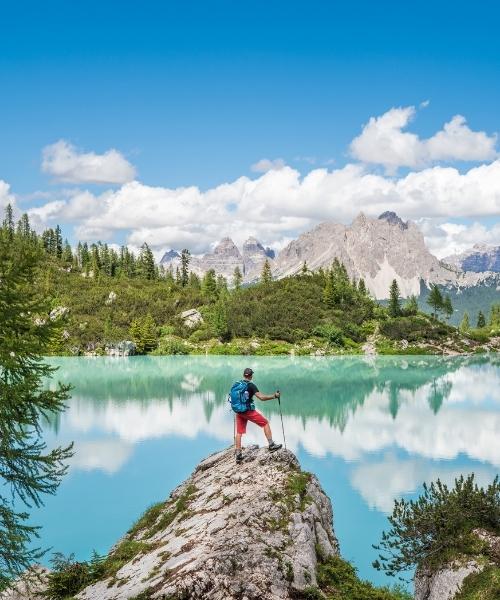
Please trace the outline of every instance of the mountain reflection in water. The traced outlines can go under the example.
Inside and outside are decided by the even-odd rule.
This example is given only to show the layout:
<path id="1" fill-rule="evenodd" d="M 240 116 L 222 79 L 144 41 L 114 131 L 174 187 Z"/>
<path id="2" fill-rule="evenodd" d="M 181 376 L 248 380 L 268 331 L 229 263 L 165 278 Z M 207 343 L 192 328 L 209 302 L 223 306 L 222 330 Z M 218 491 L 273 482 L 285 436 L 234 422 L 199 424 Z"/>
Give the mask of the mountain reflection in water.
<path id="1" fill-rule="evenodd" d="M 59 550 L 74 551 L 84 559 L 95 548 L 105 552 L 146 506 L 166 496 L 172 487 L 186 477 L 204 455 L 233 443 L 233 418 L 226 399 L 231 383 L 240 378 L 243 368 L 250 365 L 255 371 L 254 381 L 265 394 L 279 388 L 282 392 L 281 404 L 288 447 L 298 454 L 304 468 L 316 472 L 334 504 L 336 528 L 344 555 L 358 566 L 361 575 L 379 583 L 385 580 L 369 566 L 375 555 L 370 544 L 376 542 L 395 497 L 417 495 L 423 481 L 439 478 L 451 483 L 462 472 L 474 471 L 480 482 L 489 483 L 500 468 L 500 359 L 495 356 L 441 357 L 318 357 L 173 357 L 91 358 L 57 358 L 49 361 L 60 368 L 55 378 L 75 386 L 65 414 L 49 421 L 46 432 L 49 443 L 76 442 L 69 476 L 47 508 L 36 513 L 36 522 L 44 525 L 42 538 Z M 93 520 L 103 521 L 74 532 L 70 541 L 60 534 L 72 487 L 84 484 L 90 498 L 104 495 L 114 508 L 96 506 Z M 275 439 L 282 441 L 277 401 L 269 401 L 257 405 L 270 419 Z M 251 426 L 245 443 L 263 443 L 262 432 Z M 123 489 L 134 489 L 124 496 Z"/>

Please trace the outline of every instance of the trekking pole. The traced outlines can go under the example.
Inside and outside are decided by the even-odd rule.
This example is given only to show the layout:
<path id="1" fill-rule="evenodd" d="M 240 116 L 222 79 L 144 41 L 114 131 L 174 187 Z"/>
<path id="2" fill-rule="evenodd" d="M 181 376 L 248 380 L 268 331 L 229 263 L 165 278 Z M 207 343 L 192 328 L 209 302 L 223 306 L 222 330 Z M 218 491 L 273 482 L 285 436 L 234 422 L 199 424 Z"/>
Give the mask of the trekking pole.
<path id="1" fill-rule="evenodd" d="M 280 396 L 278 396 L 279 409 L 280 413 L 281 422 L 282 428 L 283 437 L 285 449 L 287 449 L 286 442 L 285 432 L 284 429 L 282 413 L 281 409 Z"/>

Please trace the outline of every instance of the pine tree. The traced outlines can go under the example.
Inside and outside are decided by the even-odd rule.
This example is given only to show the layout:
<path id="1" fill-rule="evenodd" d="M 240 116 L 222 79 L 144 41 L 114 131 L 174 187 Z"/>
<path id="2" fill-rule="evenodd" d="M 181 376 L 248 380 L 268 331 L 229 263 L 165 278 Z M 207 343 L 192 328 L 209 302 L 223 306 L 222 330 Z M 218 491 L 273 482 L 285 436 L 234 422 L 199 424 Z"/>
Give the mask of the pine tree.
<path id="1" fill-rule="evenodd" d="M 37 247 L 11 235 L 10 226 L 0 230 L 0 440 L 0 563 L 0 590 L 4 587 L 10 577 L 16 577 L 42 554 L 33 548 L 32 539 L 37 536 L 36 529 L 28 523 L 29 514 L 20 510 L 21 505 L 40 507 L 43 503 L 43 494 L 54 494 L 67 468 L 63 463 L 72 455 L 71 446 L 65 448 L 57 447 L 49 451 L 42 437 L 42 420 L 44 415 L 58 414 L 64 410 L 64 403 L 69 397 L 69 386 L 60 385 L 47 387 L 44 382 L 53 375 L 56 369 L 45 363 L 43 358 L 54 333 L 54 323 L 47 318 L 36 325 L 35 316 L 47 315 L 49 307 L 44 297 L 36 291 L 35 274 L 41 259 Z"/>
<path id="2" fill-rule="evenodd" d="M 363 278 L 360 278 L 358 284 L 358 290 L 361 295 L 366 296 L 368 295 L 368 290 L 367 290 L 365 282 Z"/>
<path id="3" fill-rule="evenodd" d="M 188 249 L 183 249 L 181 252 L 181 282 L 182 287 L 186 287 L 189 282 L 189 273 L 190 253 Z"/>
<path id="4" fill-rule="evenodd" d="M 8 203 L 5 209 L 5 217 L 3 223 L 3 228 L 8 238 L 12 240 L 14 233 L 14 221 L 12 205 Z"/>
<path id="5" fill-rule="evenodd" d="M 389 300 L 388 309 L 390 317 L 397 317 L 401 315 L 401 308 L 400 293 L 398 284 L 395 278 L 393 280 L 390 287 L 389 294 Z"/>
<path id="6" fill-rule="evenodd" d="M 144 243 L 141 247 L 140 255 L 139 256 L 140 274 L 144 279 L 152 280 L 157 278 L 157 272 L 155 264 L 154 256 L 147 243 Z"/>
<path id="7" fill-rule="evenodd" d="M 63 249 L 63 244 L 62 233 L 61 229 L 59 225 L 57 225 L 54 234 L 54 253 L 57 258 L 61 258 L 62 257 Z"/>
<path id="8" fill-rule="evenodd" d="M 452 316 L 454 311 L 450 296 L 448 295 L 447 295 L 443 298 L 442 309 L 447 319 L 449 320 L 451 316 Z"/>
<path id="9" fill-rule="evenodd" d="M 496 303 L 498 304 L 494 304 L 491 306 L 490 317 L 490 324 L 492 327 L 496 327 L 500 326 L 500 303 Z"/>
<path id="10" fill-rule="evenodd" d="M 328 270 L 325 275 L 326 279 L 325 286 L 323 290 L 323 300 L 327 307 L 331 308 L 335 305 L 334 286 L 333 270 Z"/>
<path id="11" fill-rule="evenodd" d="M 61 257 L 63 262 L 69 265 L 73 262 L 73 255 L 71 247 L 68 241 L 66 240 L 65 239 L 64 249 L 63 250 L 62 257 Z"/>
<path id="12" fill-rule="evenodd" d="M 477 324 L 477 328 L 482 328 L 486 326 L 486 322 L 485 317 L 482 311 L 479 311 L 478 315 Z"/>
<path id="13" fill-rule="evenodd" d="M 415 295 L 411 295 L 405 304 L 404 308 L 404 312 L 406 315 L 413 316 L 417 314 L 419 309 L 417 297 Z"/>
<path id="14" fill-rule="evenodd" d="M 443 310 L 443 297 L 437 285 L 433 284 L 431 287 L 431 290 L 427 299 L 427 303 L 433 310 L 433 316 L 437 319 L 438 312 Z"/>
<path id="15" fill-rule="evenodd" d="M 199 291 L 201 288 L 201 282 L 199 276 L 195 273 L 191 271 L 189 274 L 189 281 L 188 286 L 190 289 Z"/>
<path id="16" fill-rule="evenodd" d="M 309 272 L 308 265 L 307 267 L 307 263 L 304 259 L 301 271 L 302 276 L 303 275 L 307 275 Z"/>
<path id="17" fill-rule="evenodd" d="M 157 329 L 156 324 L 151 314 L 148 313 L 142 320 L 140 324 L 140 328 L 141 344 L 143 352 L 150 352 L 156 348 L 158 343 Z"/>
<path id="18" fill-rule="evenodd" d="M 469 316 L 467 312 L 464 312 L 464 314 L 461 322 L 459 326 L 459 330 L 464 333 L 466 333 L 470 331 L 470 323 Z"/>
<path id="19" fill-rule="evenodd" d="M 272 276 L 271 267 L 268 259 L 266 258 L 264 263 L 263 266 L 260 279 L 260 282 L 264 284 L 269 284 L 272 280 Z"/>
<path id="20" fill-rule="evenodd" d="M 202 292 L 206 299 L 213 302 L 217 297 L 217 285 L 215 273 L 214 269 L 209 269 L 205 274 L 202 281 Z"/>
<path id="21" fill-rule="evenodd" d="M 132 322 L 129 329 L 129 334 L 136 347 L 136 354 L 144 354 L 144 348 L 142 336 L 142 331 L 141 324 L 140 320 L 136 318 Z"/>
<path id="22" fill-rule="evenodd" d="M 220 341 L 227 342 L 231 340 L 231 335 L 228 323 L 227 310 L 227 303 L 220 298 L 216 303 L 214 307 L 213 320 L 213 325 L 217 335 Z"/>
<path id="23" fill-rule="evenodd" d="M 216 287 L 218 296 L 227 292 L 228 287 L 227 286 L 227 281 L 225 277 L 221 274 L 219 274 L 216 279 Z"/>
<path id="24" fill-rule="evenodd" d="M 233 273 L 233 285 L 235 290 L 239 290 L 241 287 L 243 277 L 240 269 L 239 266 L 236 266 Z"/>
<path id="25" fill-rule="evenodd" d="M 24 238 L 27 239 L 31 238 L 32 232 L 30 224 L 28 215 L 25 213 L 23 213 L 20 220 L 19 219 L 17 230 L 19 235 Z"/>

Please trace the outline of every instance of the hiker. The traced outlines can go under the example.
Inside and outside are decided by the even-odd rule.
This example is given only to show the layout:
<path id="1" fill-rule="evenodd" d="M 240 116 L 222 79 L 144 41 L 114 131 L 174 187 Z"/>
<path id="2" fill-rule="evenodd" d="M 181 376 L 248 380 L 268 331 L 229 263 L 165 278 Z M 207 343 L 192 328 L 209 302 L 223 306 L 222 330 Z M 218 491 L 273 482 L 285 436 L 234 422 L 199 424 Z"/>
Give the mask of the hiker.
<path id="1" fill-rule="evenodd" d="M 250 368 L 245 368 L 243 375 L 244 379 L 234 384 L 231 389 L 230 397 L 231 405 L 235 413 L 236 423 L 236 433 L 235 437 L 236 455 L 236 462 L 241 463 L 243 459 L 242 455 L 241 442 L 242 435 L 246 432 L 246 427 L 248 420 L 260 426 L 263 430 L 268 442 L 268 448 L 271 453 L 280 449 L 283 445 L 274 443 L 268 420 L 259 412 L 255 410 L 255 406 L 252 400 L 254 396 L 263 401 L 275 399 L 280 397 L 280 392 L 276 391 L 273 395 L 266 395 L 260 392 L 257 387 L 252 381 L 254 371 Z"/>

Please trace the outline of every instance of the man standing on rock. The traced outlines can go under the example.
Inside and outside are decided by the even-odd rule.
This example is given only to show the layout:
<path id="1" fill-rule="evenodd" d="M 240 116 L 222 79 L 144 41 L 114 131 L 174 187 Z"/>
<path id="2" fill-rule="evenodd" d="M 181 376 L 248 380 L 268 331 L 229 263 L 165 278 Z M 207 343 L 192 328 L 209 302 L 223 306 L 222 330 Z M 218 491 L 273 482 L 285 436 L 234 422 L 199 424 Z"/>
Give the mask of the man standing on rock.
<path id="1" fill-rule="evenodd" d="M 245 368 L 243 375 L 244 379 L 234 384 L 231 391 L 230 398 L 232 407 L 236 415 L 236 432 L 235 436 L 236 456 L 236 462 L 241 463 L 243 459 L 241 445 L 241 441 L 242 435 L 246 433 L 246 426 L 248 421 L 253 422 L 263 428 L 268 444 L 269 451 L 273 452 L 281 448 L 282 444 L 277 444 L 273 441 L 271 429 L 268 420 L 259 412 L 255 410 L 255 406 L 252 400 L 254 396 L 263 401 L 275 399 L 280 397 L 280 392 L 276 391 L 273 395 L 267 395 L 260 393 L 257 387 L 252 381 L 253 371 L 251 368 Z"/>

